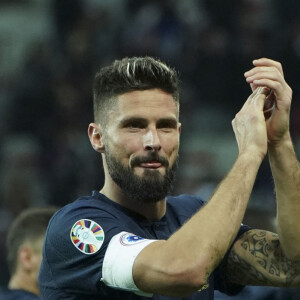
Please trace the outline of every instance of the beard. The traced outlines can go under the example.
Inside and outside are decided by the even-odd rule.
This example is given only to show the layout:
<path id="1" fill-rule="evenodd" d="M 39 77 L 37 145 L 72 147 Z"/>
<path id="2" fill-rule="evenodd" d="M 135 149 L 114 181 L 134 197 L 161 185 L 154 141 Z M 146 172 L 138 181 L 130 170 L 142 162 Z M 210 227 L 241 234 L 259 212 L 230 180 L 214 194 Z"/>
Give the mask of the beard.
<path id="1" fill-rule="evenodd" d="M 177 158 L 171 167 L 169 167 L 169 163 L 167 159 L 158 155 L 158 154 L 154 152 L 147 156 L 140 157 L 134 157 L 131 161 L 130 166 L 125 166 L 111 154 L 108 148 L 105 154 L 105 156 L 109 174 L 113 180 L 128 197 L 130 199 L 135 202 L 146 203 L 154 203 L 163 199 L 171 193 L 175 177 L 175 173 L 178 163 L 178 156 Z M 157 170 L 151 170 L 145 169 L 142 176 L 134 175 L 134 167 L 144 163 L 151 162 L 154 161 L 161 163 L 165 168 L 165 175 L 163 175 Z"/>

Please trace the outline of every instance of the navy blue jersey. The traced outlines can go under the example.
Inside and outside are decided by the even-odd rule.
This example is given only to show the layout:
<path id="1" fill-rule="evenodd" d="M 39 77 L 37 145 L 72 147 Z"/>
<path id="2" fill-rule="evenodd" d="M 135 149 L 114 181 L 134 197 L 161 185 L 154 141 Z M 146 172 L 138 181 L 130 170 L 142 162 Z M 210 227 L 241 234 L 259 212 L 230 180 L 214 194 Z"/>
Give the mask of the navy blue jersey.
<path id="1" fill-rule="evenodd" d="M 160 221 L 151 222 L 114 202 L 98 192 L 94 191 L 91 196 L 83 197 L 61 209 L 52 217 L 47 230 L 43 252 L 43 259 L 40 271 L 39 281 L 42 298 L 46 300 L 65 299 L 75 300 L 84 299 L 94 300 L 98 299 L 105 300 L 112 299 L 133 300 L 152 299 L 159 300 L 176 299 L 171 297 L 155 295 L 150 298 L 139 296 L 131 292 L 110 288 L 100 281 L 102 277 L 102 266 L 107 247 L 113 237 L 123 231 L 128 232 L 145 239 L 167 239 L 206 203 L 195 196 L 183 195 L 176 197 L 168 197 L 166 214 Z M 207 288 L 183 299 L 196 300 L 213 299 L 214 288 L 229 294 L 234 294 L 240 291 L 242 287 L 230 285 L 226 280 L 220 266 L 210 275 Z M 78 233 L 88 236 L 95 242 L 87 243 L 81 242 L 78 238 Z M 250 228 L 246 226 L 241 226 L 238 236 Z M 84 232 L 83 228 L 89 227 L 90 232 Z"/>
<path id="2" fill-rule="evenodd" d="M 41 299 L 37 296 L 27 291 L 23 290 L 13 290 L 5 288 L 6 289 L 0 290 L 0 300 L 38 300 Z"/>

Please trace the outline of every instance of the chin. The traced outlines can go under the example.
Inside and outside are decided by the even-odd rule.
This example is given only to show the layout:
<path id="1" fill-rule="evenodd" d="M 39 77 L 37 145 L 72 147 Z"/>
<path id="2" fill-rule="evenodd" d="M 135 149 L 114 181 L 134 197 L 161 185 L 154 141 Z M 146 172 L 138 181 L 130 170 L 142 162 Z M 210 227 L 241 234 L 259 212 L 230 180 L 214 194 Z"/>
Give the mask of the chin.
<path id="1" fill-rule="evenodd" d="M 163 176 L 165 175 L 165 169 L 163 168 L 155 168 L 157 169 L 151 168 L 143 168 L 142 174 L 144 175 L 147 174 L 159 174 Z"/>

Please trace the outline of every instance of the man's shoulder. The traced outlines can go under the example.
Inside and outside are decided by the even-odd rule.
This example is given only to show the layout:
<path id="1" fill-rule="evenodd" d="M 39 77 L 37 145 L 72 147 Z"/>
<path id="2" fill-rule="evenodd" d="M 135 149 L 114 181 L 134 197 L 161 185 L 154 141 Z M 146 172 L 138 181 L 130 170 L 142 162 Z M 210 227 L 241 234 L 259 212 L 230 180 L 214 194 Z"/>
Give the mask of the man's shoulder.
<path id="1" fill-rule="evenodd" d="M 45 245 L 49 247 L 50 244 L 52 247 L 62 245 L 66 246 L 71 238 L 72 240 L 72 234 L 80 227 L 91 228 L 100 232 L 105 229 L 107 230 L 118 226 L 123 221 L 124 217 L 122 217 L 122 208 L 119 208 L 114 202 L 97 192 L 93 192 L 91 196 L 84 196 L 65 206 L 60 209 L 54 214 L 49 223 L 46 234 Z M 61 255 L 64 251 L 60 251 Z"/>
<path id="2" fill-rule="evenodd" d="M 50 222 L 53 226 L 53 223 L 58 224 L 58 223 L 62 224 L 71 220 L 77 219 L 83 217 L 87 218 L 90 217 L 90 218 L 102 216 L 108 216 L 112 217 L 119 209 L 115 203 L 103 195 L 96 191 L 93 191 L 91 195 L 87 196 L 83 196 L 78 198 L 73 202 L 66 205 L 57 211 L 53 216 Z"/>
<path id="3" fill-rule="evenodd" d="M 68 204 L 62 208 L 62 210 L 69 211 L 85 208 L 98 209 L 104 209 L 113 205 L 114 205 L 114 202 L 109 199 L 105 196 L 97 191 L 92 191 L 92 193 L 91 194 L 86 196 L 82 196 L 78 198 L 73 202 Z"/>

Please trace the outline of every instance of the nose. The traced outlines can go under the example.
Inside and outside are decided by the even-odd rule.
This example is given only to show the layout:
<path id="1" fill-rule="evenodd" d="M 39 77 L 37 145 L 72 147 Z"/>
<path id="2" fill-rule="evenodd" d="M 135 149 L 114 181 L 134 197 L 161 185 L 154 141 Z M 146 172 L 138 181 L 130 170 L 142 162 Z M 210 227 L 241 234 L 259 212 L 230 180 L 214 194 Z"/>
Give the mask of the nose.
<path id="1" fill-rule="evenodd" d="M 153 151 L 158 151 L 161 149 L 161 145 L 160 140 L 159 138 L 156 130 L 149 130 L 143 137 L 143 142 L 144 150 L 149 151 L 155 152 Z"/>

